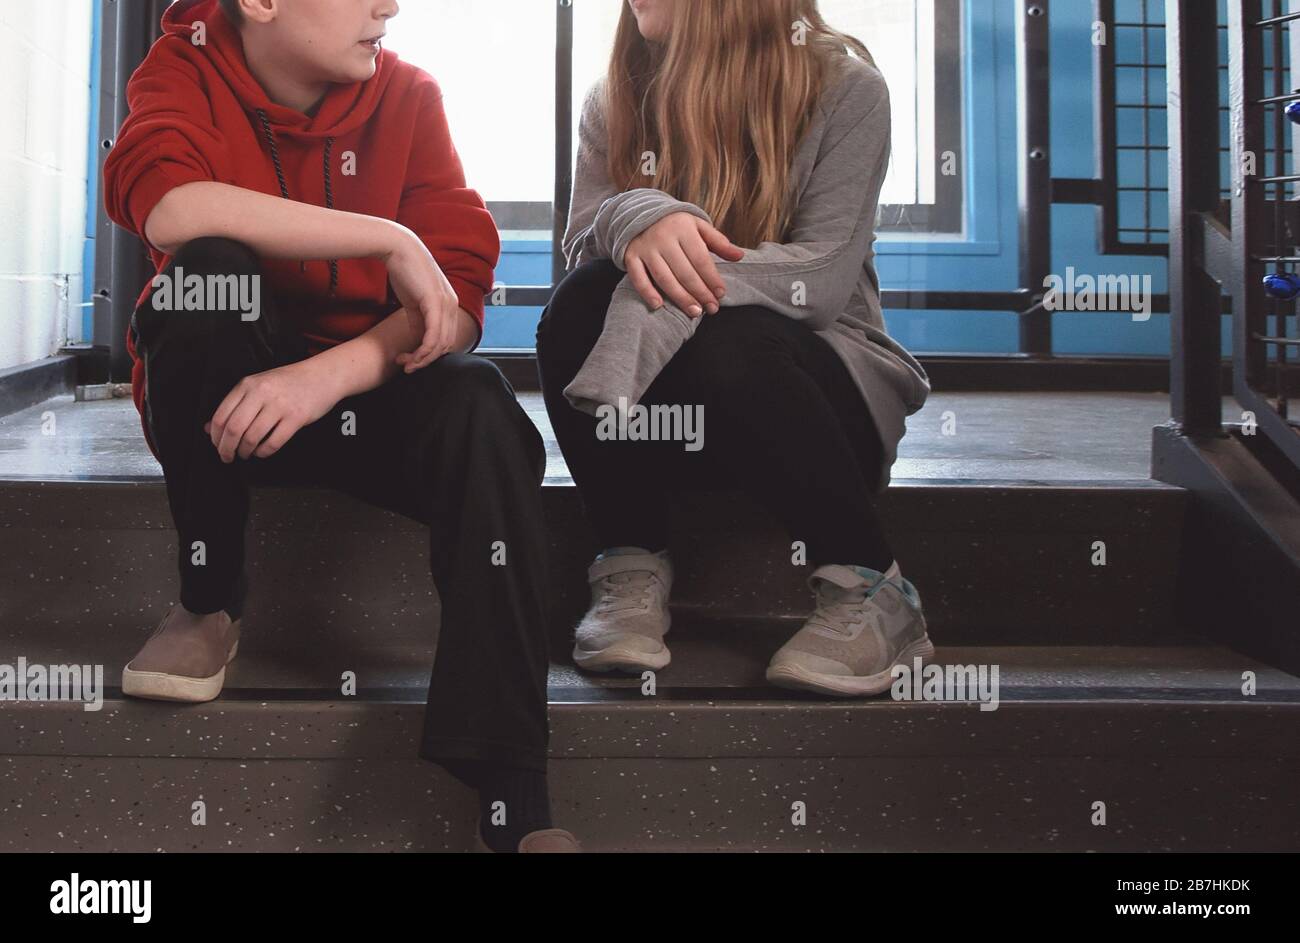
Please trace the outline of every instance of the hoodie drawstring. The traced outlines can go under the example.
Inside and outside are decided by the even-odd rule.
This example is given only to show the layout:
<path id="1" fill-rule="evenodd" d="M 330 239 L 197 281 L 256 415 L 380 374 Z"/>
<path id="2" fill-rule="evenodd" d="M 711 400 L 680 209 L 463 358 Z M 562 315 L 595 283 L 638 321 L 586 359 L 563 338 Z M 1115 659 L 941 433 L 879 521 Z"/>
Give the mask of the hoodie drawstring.
<path id="1" fill-rule="evenodd" d="M 266 112 L 261 108 L 256 112 L 260 120 L 265 138 L 268 144 L 281 194 L 284 199 L 290 199 L 287 183 L 278 149 L 277 141 Z M 334 209 L 332 186 L 331 160 L 334 137 L 327 137 L 324 149 L 323 172 L 326 208 Z M 329 292 L 331 296 L 335 295 L 339 280 L 338 260 L 329 260 L 330 279 Z M 301 266 L 305 272 L 305 261 Z"/>

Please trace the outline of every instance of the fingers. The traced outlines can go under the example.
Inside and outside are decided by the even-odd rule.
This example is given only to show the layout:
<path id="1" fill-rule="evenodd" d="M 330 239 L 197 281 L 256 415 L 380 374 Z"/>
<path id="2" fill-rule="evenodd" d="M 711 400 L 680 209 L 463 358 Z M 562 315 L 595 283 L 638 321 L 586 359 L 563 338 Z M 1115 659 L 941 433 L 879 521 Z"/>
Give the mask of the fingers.
<path id="1" fill-rule="evenodd" d="M 279 422 L 280 418 L 271 411 L 264 408 L 258 414 L 255 420 L 250 424 L 238 443 L 237 454 L 242 460 L 248 460 Z"/>
<path id="2" fill-rule="evenodd" d="M 709 251 L 717 255 L 726 261 L 738 262 L 744 258 L 745 250 L 731 242 L 726 236 L 717 229 L 703 220 L 697 220 L 698 229 Z"/>
<path id="3" fill-rule="evenodd" d="M 267 459 L 278 453 L 297 431 L 294 424 L 283 418 L 264 440 L 254 453 L 258 458 Z"/>
<path id="4" fill-rule="evenodd" d="M 441 325 L 437 310 L 431 306 L 422 306 L 421 311 L 423 330 L 420 345 L 406 359 L 404 366 L 408 374 L 424 367 L 430 362 L 437 350 L 438 341 L 441 331 Z"/>
<path id="5" fill-rule="evenodd" d="M 650 278 L 645 265 L 640 258 L 625 255 L 625 263 L 627 272 L 632 285 L 638 293 L 653 310 L 663 307 L 663 300 Z"/>
<path id="6" fill-rule="evenodd" d="M 654 282 L 671 301 L 692 317 L 698 317 L 702 311 L 691 296 L 679 282 L 667 261 L 661 255 L 654 255 L 647 260 L 647 267 L 650 275 Z"/>
<path id="7" fill-rule="evenodd" d="M 405 312 L 411 335 L 414 343 L 418 344 L 422 339 L 424 331 L 424 320 L 418 307 L 410 306 L 403 303 L 403 308 Z"/>
<path id="8" fill-rule="evenodd" d="M 441 357 L 453 351 L 456 340 L 457 329 L 461 316 L 458 298 L 453 306 L 449 308 L 444 317 L 439 345 Z"/>
<path id="9" fill-rule="evenodd" d="M 676 245 L 668 248 L 664 254 L 664 258 L 683 288 L 690 295 L 691 303 L 688 313 L 697 316 L 706 312 L 713 313 L 717 311 L 717 299 L 712 289 L 707 286 L 694 265 L 688 257 L 682 246 Z"/>
<path id="10" fill-rule="evenodd" d="M 397 361 L 407 373 L 412 373 L 429 365 L 452 351 L 455 343 L 456 335 L 456 323 L 459 312 L 459 301 L 453 297 L 450 309 L 430 309 L 425 316 L 426 329 L 420 346 L 415 352 L 399 354 Z"/>
<path id="11" fill-rule="evenodd" d="M 214 447 L 219 447 L 227 423 L 243 399 L 247 391 L 247 385 L 241 382 L 230 391 L 220 404 L 209 423 L 205 427 Z"/>
<path id="12" fill-rule="evenodd" d="M 708 286 L 710 297 L 704 306 L 709 313 L 717 313 L 718 304 L 726 296 L 726 286 L 705 244 L 702 239 L 692 239 L 682 245 L 684 253 L 700 279 Z"/>
<path id="13" fill-rule="evenodd" d="M 263 405 L 259 397 L 245 396 L 222 430 L 217 446 L 221 460 L 226 463 L 232 463 L 247 432 L 261 411 Z"/>

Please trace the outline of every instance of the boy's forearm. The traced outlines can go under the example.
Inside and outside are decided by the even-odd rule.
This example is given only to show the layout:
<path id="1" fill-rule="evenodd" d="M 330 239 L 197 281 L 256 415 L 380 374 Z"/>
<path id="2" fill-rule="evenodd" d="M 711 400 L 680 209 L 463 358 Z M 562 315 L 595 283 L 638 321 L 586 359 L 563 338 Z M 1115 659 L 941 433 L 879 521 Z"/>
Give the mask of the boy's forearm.
<path id="1" fill-rule="evenodd" d="M 186 243 L 201 237 L 221 237 L 241 242 L 265 258 L 300 260 L 371 258 L 382 257 L 395 250 L 411 233 L 392 220 L 340 211 L 289 200 L 230 185 L 205 181 L 186 184 L 169 191 L 151 212 L 145 224 L 145 238 L 169 256 Z"/>
<path id="2" fill-rule="evenodd" d="M 330 384 L 335 401 L 369 391 L 382 385 L 403 369 L 395 360 L 399 354 L 412 352 L 420 345 L 420 335 L 413 331 L 405 309 L 399 309 L 361 335 L 323 352 L 305 362 L 318 369 L 323 381 Z M 454 350 L 464 352 L 473 348 L 478 336 L 477 321 L 461 308 Z"/>

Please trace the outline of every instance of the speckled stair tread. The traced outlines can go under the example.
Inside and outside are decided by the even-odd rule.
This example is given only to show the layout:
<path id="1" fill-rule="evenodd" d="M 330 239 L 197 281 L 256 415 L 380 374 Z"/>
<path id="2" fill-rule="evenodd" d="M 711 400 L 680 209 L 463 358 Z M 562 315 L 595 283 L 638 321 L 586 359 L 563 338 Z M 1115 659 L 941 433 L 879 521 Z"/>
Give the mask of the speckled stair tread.
<path id="1" fill-rule="evenodd" d="M 718 755 L 873 755 L 890 751 L 1020 753 L 1045 750 L 1121 750 L 1157 747 L 1161 736 L 1180 739 L 1217 754 L 1268 746 L 1270 755 L 1300 755 L 1300 680 L 1213 645 L 1173 649 L 1083 648 L 938 649 L 939 663 L 999 665 L 998 710 L 985 712 L 974 705 L 878 699 L 845 701 L 793 694 L 763 685 L 760 662 L 748 659 L 744 675 L 679 678 L 670 668 L 656 678 L 656 694 L 645 697 L 640 682 L 588 676 L 561 665 L 552 670 L 553 755 L 635 755 L 648 757 Z M 227 695 L 214 703 L 180 706 L 125 699 L 112 690 L 102 711 L 90 712 L 73 703 L 7 703 L 0 706 L 0 755 L 46 754 L 340 757 L 377 755 L 413 746 L 422 717 L 425 677 L 394 673 L 385 685 L 366 685 L 364 669 L 359 694 L 346 697 L 335 689 L 254 686 L 233 672 Z M 1237 724 L 1253 724 L 1250 741 L 1227 742 Z M 1242 695 L 1242 672 L 1256 673 L 1257 694 Z M 688 662 L 700 649 L 684 643 L 680 657 Z"/>
<path id="2" fill-rule="evenodd" d="M 1060 393 L 1003 391 L 994 393 L 933 392 L 923 410 L 908 419 L 909 432 L 901 444 L 894 479 L 997 479 L 1035 481 L 1141 479 L 1149 472 L 1150 429 L 1169 420 L 1169 397 L 1164 394 L 1099 392 Z M 68 394 L 0 419 L 0 476 L 114 475 L 157 477 L 160 470 L 142 440 L 139 418 L 129 399 L 76 404 Z M 538 392 L 521 392 L 518 397 L 548 443 L 547 479 L 558 484 L 570 481 Z M 945 416 L 950 413 L 960 418 L 960 435 L 945 434 Z M 1240 409 L 1225 397 L 1223 407 L 1225 420 L 1240 421 Z M 46 414 L 54 414 L 58 435 L 42 435 Z"/>
<path id="3" fill-rule="evenodd" d="M 920 588 L 931 624 L 952 644 L 1170 644 L 1186 640 L 1172 617 L 1175 564 L 1186 508 L 1185 491 L 1139 483 L 1008 485 L 966 483 L 894 487 L 880 502 L 902 571 Z M 0 554 L 0 620 L 12 638 L 66 636 L 73 641 L 103 633 L 126 644 L 157 619 L 174 595 L 174 540 L 161 481 L 146 483 L 0 480 L 0 536 L 22 554 Z M 269 632 L 382 637 L 412 645 L 429 644 L 438 609 L 426 568 L 427 536 L 418 525 L 335 494 L 309 489 L 257 490 L 248 545 L 252 584 L 247 611 Z M 809 608 L 808 567 L 793 565 L 789 536 L 749 501 L 736 494 L 687 494 L 674 498 L 675 602 L 684 608 L 733 618 L 803 618 Z M 549 524 L 553 639 L 557 648 L 587 605 L 586 569 L 596 549 L 573 486 L 553 486 L 543 496 Z M 1092 565 L 1093 543 L 1105 538 L 1109 565 Z"/>

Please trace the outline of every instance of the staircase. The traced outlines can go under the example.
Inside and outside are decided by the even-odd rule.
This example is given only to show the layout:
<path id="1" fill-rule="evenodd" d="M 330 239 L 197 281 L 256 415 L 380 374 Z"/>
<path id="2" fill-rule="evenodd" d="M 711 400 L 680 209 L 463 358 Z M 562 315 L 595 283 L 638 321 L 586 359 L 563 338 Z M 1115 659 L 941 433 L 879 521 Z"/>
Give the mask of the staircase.
<path id="1" fill-rule="evenodd" d="M 920 589 L 941 664 L 999 666 L 999 707 L 915 701 L 831 701 L 768 688 L 762 669 L 808 611 L 807 568 L 791 566 L 789 543 L 760 510 L 733 494 L 682 494 L 676 504 L 674 660 L 648 695 L 639 680 L 584 676 L 568 660 L 568 632 L 586 604 L 585 568 L 594 550 L 574 488 L 559 470 L 545 487 L 553 576 L 552 777 L 557 819 L 594 850 L 1235 850 L 1290 850 L 1300 838 L 1300 679 L 1198 637 L 1174 617 L 1189 492 L 1143 478 L 1066 481 L 898 479 L 880 504 L 903 571 Z M 0 850 L 464 850 L 471 845 L 475 806 L 471 793 L 414 754 L 439 619 L 420 526 L 330 492 L 276 489 L 257 491 L 249 547 L 251 585 L 243 642 L 222 700 L 180 707 L 122 700 L 119 670 L 172 598 L 173 541 L 162 481 L 154 474 L 60 475 L 0 473 L 0 662 L 103 664 L 108 691 L 102 712 L 69 703 L 0 703 Z M 339 693 L 344 671 L 357 674 L 356 696 Z M 1256 672 L 1257 693 L 1242 695 L 1243 672 Z M 199 800 L 206 804 L 206 825 L 191 823 Z M 1105 566 L 1093 564 L 1096 540 L 1105 544 Z"/>

